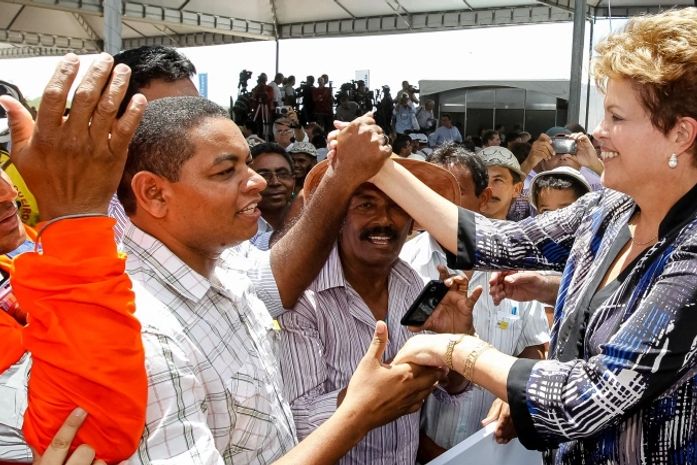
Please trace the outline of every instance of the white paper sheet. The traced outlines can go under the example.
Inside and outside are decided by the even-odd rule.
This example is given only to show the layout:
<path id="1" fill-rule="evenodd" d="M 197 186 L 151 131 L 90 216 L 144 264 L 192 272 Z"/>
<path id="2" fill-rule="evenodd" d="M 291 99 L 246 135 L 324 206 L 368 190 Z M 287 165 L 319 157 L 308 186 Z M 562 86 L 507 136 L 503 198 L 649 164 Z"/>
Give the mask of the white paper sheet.
<path id="1" fill-rule="evenodd" d="M 542 454 L 538 451 L 531 451 L 522 446 L 519 441 L 515 439 L 504 445 L 497 444 L 493 436 L 497 423 L 491 423 L 467 438 L 426 465 L 460 465 L 465 464 L 488 465 L 542 465 Z"/>

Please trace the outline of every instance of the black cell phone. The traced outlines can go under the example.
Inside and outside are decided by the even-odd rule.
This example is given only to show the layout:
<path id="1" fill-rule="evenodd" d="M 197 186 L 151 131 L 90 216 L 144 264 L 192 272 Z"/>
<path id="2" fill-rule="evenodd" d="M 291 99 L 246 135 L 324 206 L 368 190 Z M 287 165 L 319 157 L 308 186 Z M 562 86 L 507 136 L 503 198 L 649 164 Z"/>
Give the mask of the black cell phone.
<path id="1" fill-rule="evenodd" d="M 555 154 L 570 154 L 574 155 L 577 151 L 577 145 L 575 140 L 568 138 L 564 138 L 561 137 L 552 139 L 552 143 Z"/>
<path id="2" fill-rule="evenodd" d="M 401 320 L 401 324 L 405 326 L 419 326 L 423 325 L 433 312 L 440 302 L 448 292 L 448 287 L 440 280 L 430 280 L 409 308 Z"/>

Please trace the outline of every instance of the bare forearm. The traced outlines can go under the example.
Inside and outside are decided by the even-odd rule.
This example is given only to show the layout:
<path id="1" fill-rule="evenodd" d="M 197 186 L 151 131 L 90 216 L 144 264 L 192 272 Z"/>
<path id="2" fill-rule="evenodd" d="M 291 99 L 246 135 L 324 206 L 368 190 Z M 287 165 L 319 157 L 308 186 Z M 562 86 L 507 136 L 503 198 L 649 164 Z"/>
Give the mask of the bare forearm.
<path id="1" fill-rule="evenodd" d="M 294 128 L 294 135 L 295 141 L 299 142 L 301 141 L 305 141 L 306 135 L 306 133 L 303 127 L 298 124 L 298 127 Z"/>
<path id="2" fill-rule="evenodd" d="M 339 230 L 351 195 L 357 186 L 350 185 L 329 169 L 309 203 L 306 203 L 302 214 L 296 224 L 271 248 L 271 267 L 284 308 L 292 308 L 300 296 L 315 278 L 324 264 L 338 236 Z"/>
<path id="3" fill-rule="evenodd" d="M 508 403 L 507 390 L 507 385 L 508 375 L 512 366 L 517 358 L 502 353 L 492 348 L 488 350 L 484 350 L 477 358 L 474 366 L 472 382 L 486 389 L 494 395 Z M 461 343 L 456 345 L 453 354 L 453 366 L 460 373 L 464 372 L 465 363 L 467 357 L 473 349 L 483 342 L 477 338 L 468 336 Z"/>
<path id="4" fill-rule="evenodd" d="M 553 307 L 555 306 L 559 290 L 561 277 L 559 276 L 545 276 L 545 284 L 541 291 L 539 296 L 537 300 L 542 303 Z"/>
<path id="5" fill-rule="evenodd" d="M 283 457 L 275 462 L 274 465 L 294 465 L 298 464 L 315 465 L 329 465 L 334 464 L 365 436 L 369 429 L 360 421 L 358 412 L 340 408 L 325 422 L 304 440 Z"/>
<path id="6" fill-rule="evenodd" d="M 374 184 L 397 203 L 417 222 L 426 228 L 437 241 L 451 252 L 457 253 L 458 209 L 456 205 L 443 198 L 421 182 L 403 167 L 395 163 L 391 160 L 387 160 L 381 171 L 373 179 Z"/>

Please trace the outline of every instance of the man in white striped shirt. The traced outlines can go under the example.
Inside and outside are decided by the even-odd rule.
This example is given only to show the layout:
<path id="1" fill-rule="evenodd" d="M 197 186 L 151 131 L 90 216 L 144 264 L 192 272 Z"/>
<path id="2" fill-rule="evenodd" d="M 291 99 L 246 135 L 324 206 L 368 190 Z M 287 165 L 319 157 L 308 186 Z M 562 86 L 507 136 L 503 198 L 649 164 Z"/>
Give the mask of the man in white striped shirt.
<path id="1" fill-rule="evenodd" d="M 365 183 L 354 192 L 336 245 L 320 274 L 304 294 L 292 312 L 286 312 L 278 318 L 281 325 L 281 369 L 286 394 L 290 402 L 299 438 L 305 437 L 330 417 L 341 403 L 349 380 L 357 366 L 377 320 L 384 320 L 389 328 L 390 341 L 384 357 L 390 361 L 411 334 L 400 322 L 409 306 L 416 298 L 423 287 L 419 276 L 412 268 L 397 257 L 411 229 L 412 219 L 372 184 Z M 372 431 L 338 463 L 345 465 L 411 465 L 415 464 L 419 439 L 419 413 L 412 413 Z M 455 180 L 448 172 L 431 164 L 415 160 L 398 159 L 400 163 L 448 199 L 455 200 L 459 194 Z M 323 162 L 310 171 L 305 186 L 305 195 L 310 199 L 327 163 Z M 443 302 L 467 298 L 455 290 Z M 438 395 L 449 396 L 443 390 Z"/>

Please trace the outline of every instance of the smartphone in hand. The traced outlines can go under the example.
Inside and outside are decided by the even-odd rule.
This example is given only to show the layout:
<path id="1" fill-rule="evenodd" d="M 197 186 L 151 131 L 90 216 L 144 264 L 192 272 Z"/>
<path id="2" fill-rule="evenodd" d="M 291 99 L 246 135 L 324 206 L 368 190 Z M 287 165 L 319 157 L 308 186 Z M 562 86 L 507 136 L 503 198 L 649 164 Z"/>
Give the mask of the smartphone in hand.
<path id="1" fill-rule="evenodd" d="M 401 324 L 405 326 L 422 326 L 430 316 L 449 290 L 442 280 L 431 280 L 424 288 L 416 299 L 409 308 L 401 320 Z"/>

